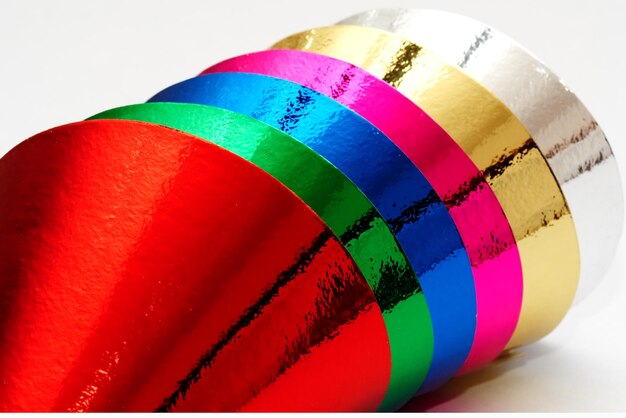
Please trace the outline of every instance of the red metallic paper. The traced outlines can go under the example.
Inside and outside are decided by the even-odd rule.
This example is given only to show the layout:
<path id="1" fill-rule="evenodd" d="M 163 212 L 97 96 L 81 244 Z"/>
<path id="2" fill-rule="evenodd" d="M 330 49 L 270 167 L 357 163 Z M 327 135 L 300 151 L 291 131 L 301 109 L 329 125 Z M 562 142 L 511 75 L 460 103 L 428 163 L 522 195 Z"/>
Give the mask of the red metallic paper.
<path id="1" fill-rule="evenodd" d="M 297 197 L 271 177 L 244 160 L 208 142 L 165 127 L 138 122 L 102 120 L 67 125 L 41 133 L 17 146 L 0 160 L 0 377 L 0 411 L 180 411 L 253 410 L 257 411 L 314 410 L 375 410 L 384 396 L 390 373 L 389 347 L 383 319 L 370 288 L 343 247 L 316 215 Z"/>

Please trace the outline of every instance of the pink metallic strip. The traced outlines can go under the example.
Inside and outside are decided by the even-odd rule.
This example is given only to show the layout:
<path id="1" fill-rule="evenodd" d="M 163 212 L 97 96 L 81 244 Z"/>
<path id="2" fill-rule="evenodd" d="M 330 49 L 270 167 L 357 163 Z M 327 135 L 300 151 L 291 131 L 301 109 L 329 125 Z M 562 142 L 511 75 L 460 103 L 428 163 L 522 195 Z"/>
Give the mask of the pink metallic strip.
<path id="1" fill-rule="evenodd" d="M 450 136 L 434 121 L 412 102 L 392 87 L 361 69 L 345 62 L 321 55 L 300 51 L 270 50 L 240 56 L 224 61 L 205 70 L 202 74 L 221 72 L 248 72 L 278 77 L 304 85 L 336 100 L 368 120 L 393 140 L 422 172 L 447 206 L 458 228 L 471 260 L 475 282 L 477 302 L 477 328 L 472 349 L 460 373 L 466 372 L 487 364 L 500 354 L 508 342 L 516 326 L 521 306 L 523 285 L 521 265 L 517 246 L 509 224 L 497 199 L 480 171 Z"/>

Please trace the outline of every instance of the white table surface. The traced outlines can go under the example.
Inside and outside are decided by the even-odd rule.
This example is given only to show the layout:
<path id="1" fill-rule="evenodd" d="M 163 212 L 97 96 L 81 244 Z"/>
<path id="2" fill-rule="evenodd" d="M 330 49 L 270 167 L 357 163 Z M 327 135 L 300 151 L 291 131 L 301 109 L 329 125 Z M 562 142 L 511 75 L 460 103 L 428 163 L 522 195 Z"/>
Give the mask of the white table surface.
<path id="1" fill-rule="evenodd" d="M 492 25 L 524 44 L 562 77 L 590 109 L 610 139 L 621 166 L 623 184 L 626 167 L 626 46 L 626 1 L 536 0 L 433 0 L 388 2 L 383 0 L 333 1 L 225 1 L 193 0 L 163 1 L 81 0 L 69 1 L 0 0 L 0 156 L 26 137 L 53 126 L 85 118 L 107 108 L 141 102 L 168 85 L 190 77 L 211 64 L 231 56 L 262 49 L 282 37 L 307 28 L 329 24 L 361 10 L 383 6 L 435 8 L 466 14 Z M 608 275 L 592 295 L 572 309 L 559 328 L 545 339 L 472 375 L 456 379 L 438 392 L 413 401 L 408 409 L 440 411 L 626 411 L 626 285 L 626 244 L 623 238 Z"/>

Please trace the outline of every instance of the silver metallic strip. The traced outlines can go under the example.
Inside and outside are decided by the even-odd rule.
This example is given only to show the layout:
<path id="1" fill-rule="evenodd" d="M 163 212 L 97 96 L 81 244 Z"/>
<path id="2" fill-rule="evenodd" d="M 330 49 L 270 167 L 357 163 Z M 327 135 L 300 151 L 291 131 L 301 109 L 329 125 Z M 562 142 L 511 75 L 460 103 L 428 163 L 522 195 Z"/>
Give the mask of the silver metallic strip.
<path id="1" fill-rule="evenodd" d="M 430 10 L 376 9 L 344 19 L 339 23 L 373 27 L 397 34 L 437 53 L 449 62 L 455 63 L 491 91 L 510 108 L 526 127 L 549 163 L 564 193 L 573 216 L 579 241 L 581 257 L 581 276 L 576 298 L 577 303 L 586 297 L 601 280 L 613 258 L 622 228 L 623 218 L 623 195 L 616 161 L 606 137 L 588 110 L 560 79 L 535 57 L 510 38 L 485 24 L 467 17 L 443 11 Z"/>

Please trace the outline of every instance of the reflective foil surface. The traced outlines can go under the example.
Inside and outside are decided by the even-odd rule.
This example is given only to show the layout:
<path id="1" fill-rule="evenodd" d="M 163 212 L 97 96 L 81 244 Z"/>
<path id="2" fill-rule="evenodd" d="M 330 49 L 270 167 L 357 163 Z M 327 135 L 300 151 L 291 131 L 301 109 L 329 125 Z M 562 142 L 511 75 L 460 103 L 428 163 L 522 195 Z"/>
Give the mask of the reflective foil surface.
<path id="1" fill-rule="evenodd" d="M 4 411 L 49 411 L 374 410 L 382 402 L 390 376 L 390 356 L 385 325 L 373 293 L 346 250 L 319 218 L 296 196 L 270 176 L 239 157 L 205 141 L 168 128 L 138 122 L 109 120 L 82 122 L 48 130 L 18 145 L 0 160 L 0 326 L 3 350 L 0 354 L 0 409 Z"/>
<path id="2" fill-rule="evenodd" d="M 334 26 L 310 30 L 288 37 L 274 45 L 272 49 L 294 49 L 315 52 L 341 59 L 363 68 L 396 88 L 419 106 L 442 127 L 459 144 L 485 176 L 503 208 L 515 235 L 521 257 L 524 279 L 524 294 L 519 322 L 508 347 L 532 342 L 548 334 L 564 317 L 574 297 L 579 275 L 579 257 L 576 233 L 569 209 L 557 182 L 541 152 L 522 124 L 497 98 L 454 66 L 444 62 L 433 53 L 401 37 L 373 28 L 354 26 Z"/>
<path id="3" fill-rule="evenodd" d="M 512 110 L 530 132 L 558 180 L 573 216 L 581 250 L 581 276 L 576 299 L 580 300 L 589 294 L 600 281 L 613 258 L 623 223 L 623 195 L 616 161 L 606 137 L 591 114 L 560 78 L 520 45 L 502 33 L 487 25 L 471 18 L 443 11 L 429 10 L 377 9 L 362 13 L 343 20 L 341 24 L 355 24 L 375 27 L 395 33 L 432 50 L 450 63 L 454 63 L 490 90 Z"/>
<path id="4" fill-rule="evenodd" d="M 392 370 L 386 402 L 403 404 L 411 395 L 406 388 L 420 385 L 428 370 L 432 356 L 433 344 L 432 327 L 424 295 L 409 262 L 382 217 L 357 187 L 329 162 L 295 139 L 268 125 L 241 114 L 214 107 L 183 103 L 147 103 L 109 110 L 93 117 L 100 119 L 129 119 L 156 123 L 187 132 L 212 142 L 250 161 L 270 174 L 293 191 L 314 210 L 340 240 L 353 258 L 373 290 L 386 323 L 391 348 Z"/>
<path id="5" fill-rule="evenodd" d="M 285 79 L 304 85 L 338 101 L 362 116 L 388 136 L 411 160 L 421 171 L 447 206 L 462 238 L 470 259 L 475 282 L 477 305 L 477 318 L 474 343 L 462 370 L 470 370 L 486 365 L 499 355 L 509 341 L 518 321 L 522 299 L 523 280 L 520 261 L 514 236 L 498 201 L 482 174 L 465 153 L 435 122 L 412 102 L 392 87 L 361 69 L 350 64 L 327 56 L 294 50 L 269 50 L 235 57 L 209 67 L 202 74 L 234 71 L 269 75 Z"/>
<path id="6" fill-rule="evenodd" d="M 434 347 L 432 363 L 423 387 L 447 380 L 455 374 L 464 362 L 473 342 L 476 311 L 474 284 L 468 257 L 457 230 L 445 206 L 427 181 L 408 158 L 386 136 L 364 119 L 344 106 L 321 94 L 295 83 L 267 76 L 243 73 L 219 73 L 193 78 L 165 89 L 149 100 L 155 102 L 188 102 L 222 107 L 254 117 L 287 133 L 311 148 L 332 163 L 356 184 L 378 209 L 393 231 L 419 277 L 425 295 L 433 325 Z"/>

